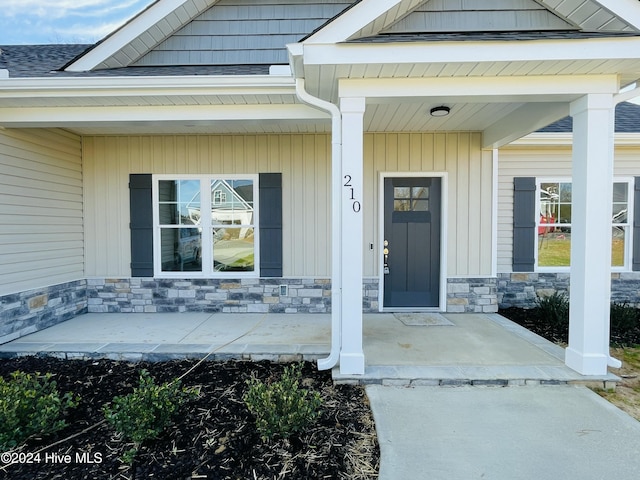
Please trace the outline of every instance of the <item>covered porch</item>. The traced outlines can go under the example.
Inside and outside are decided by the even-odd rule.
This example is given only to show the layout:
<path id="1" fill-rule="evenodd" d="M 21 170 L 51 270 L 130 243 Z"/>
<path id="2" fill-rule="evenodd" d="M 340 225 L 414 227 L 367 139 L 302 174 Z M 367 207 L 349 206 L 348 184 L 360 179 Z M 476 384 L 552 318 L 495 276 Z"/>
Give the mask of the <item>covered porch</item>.
<path id="1" fill-rule="evenodd" d="M 363 345 L 367 362 L 364 375 L 342 375 L 336 367 L 333 371 L 334 379 L 339 382 L 398 385 L 491 385 L 498 386 L 579 383 L 587 381 L 610 387 L 617 379 L 615 375 L 583 376 L 564 365 L 564 350 L 497 314 L 446 314 L 436 315 L 379 313 L 364 315 Z M 185 358 L 215 360 L 313 361 L 326 356 L 330 349 L 330 314 L 261 314 L 179 313 L 127 314 L 91 313 L 80 316 L 46 329 L 0 345 L 0 357 L 6 358 L 23 355 L 49 355 L 71 359 L 97 359 L 104 358 L 129 361 L 166 361 Z"/>

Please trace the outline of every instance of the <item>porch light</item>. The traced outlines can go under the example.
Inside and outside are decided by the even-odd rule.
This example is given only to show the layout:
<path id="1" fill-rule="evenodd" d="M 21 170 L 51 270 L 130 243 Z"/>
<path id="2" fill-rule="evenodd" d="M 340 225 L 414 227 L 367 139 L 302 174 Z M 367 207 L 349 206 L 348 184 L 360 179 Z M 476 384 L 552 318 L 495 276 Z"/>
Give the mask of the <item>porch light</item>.
<path id="1" fill-rule="evenodd" d="M 434 117 L 442 117 L 447 116 L 450 112 L 450 107 L 444 106 L 437 106 L 439 107 L 435 107 L 430 110 L 430 115 Z"/>

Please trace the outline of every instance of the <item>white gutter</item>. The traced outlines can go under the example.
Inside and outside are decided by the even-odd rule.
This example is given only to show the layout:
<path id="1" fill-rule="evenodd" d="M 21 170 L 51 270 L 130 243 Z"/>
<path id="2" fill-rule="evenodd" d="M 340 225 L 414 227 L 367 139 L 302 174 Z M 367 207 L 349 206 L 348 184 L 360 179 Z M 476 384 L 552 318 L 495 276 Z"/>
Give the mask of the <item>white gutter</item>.
<path id="1" fill-rule="evenodd" d="M 341 276 L 342 262 L 341 239 L 341 225 L 340 221 L 341 209 L 341 198 L 340 193 L 342 184 L 341 180 L 342 150 L 342 128 L 341 113 L 338 107 L 334 104 L 310 95 L 305 89 L 305 80 L 300 78 L 296 80 L 296 94 L 301 101 L 311 106 L 330 113 L 332 117 L 332 178 L 331 182 L 332 204 L 331 226 L 332 230 L 332 265 L 331 280 L 332 284 L 331 335 L 331 348 L 329 356 L 318 360 L 318 370 L 329 370 L 338 364 L 341 348 L 341 336 L 342 324 L 341 311 L 342 291 Z"/>

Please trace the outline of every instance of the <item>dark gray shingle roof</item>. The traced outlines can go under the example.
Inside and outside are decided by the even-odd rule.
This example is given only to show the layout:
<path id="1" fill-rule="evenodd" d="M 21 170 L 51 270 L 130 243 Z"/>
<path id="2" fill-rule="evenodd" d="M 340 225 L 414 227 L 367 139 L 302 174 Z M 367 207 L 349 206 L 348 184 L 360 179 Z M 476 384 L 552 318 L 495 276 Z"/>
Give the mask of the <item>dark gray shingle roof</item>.
<path id="1" fill-rule="evenodd" d="M 622 102 L 616 107 L 615 116 L 615 132 L 620 133 L 636 133 L 640 132 L 640 105 L 628 102 Z M 537 132 L 552 133 L 565 133 L 572 132 L 572 117 L 566 117 L 542 129 Z"/>
<path id="2" fill-rule="evenodd" d="M 459 41 L 510 41 L 570 39 L 611 38 L 640 36 L 638 32 L 584 32 L 576 30 L 563 30 L 561 31 L 522 31 L 500 32 L 453 32 L 415 33 L 383 34 L 351 40 L 346 43 L 386 43 Z"/>
<path id="3" fill-rule="evenodd" d="M 186 66 L 134 67 L 98 70 L 91 72 L 65 72 L 60 69 L 93 45 L 84 45 L 62 44 L 60 45 L 20 45 L 0 46 L 0 69 L 7 69 L 11 78 L 36 77 L 72 77 L 117 76 L 169 76 L 192 75 L 263 75 L 269 73 L 269 65 L 208 65 Z"/>

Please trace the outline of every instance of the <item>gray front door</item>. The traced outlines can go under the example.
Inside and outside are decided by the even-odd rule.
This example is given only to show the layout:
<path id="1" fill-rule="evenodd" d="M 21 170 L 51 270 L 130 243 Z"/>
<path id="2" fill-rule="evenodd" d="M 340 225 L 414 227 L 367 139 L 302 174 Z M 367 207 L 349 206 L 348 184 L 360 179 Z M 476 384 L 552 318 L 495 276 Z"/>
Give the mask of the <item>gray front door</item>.
<path id="1" fill-rule="evenodd" d="M 411 177 L 384 178 L 384 307 L 439 307 L 440 273 L 441 178 Z"/>

